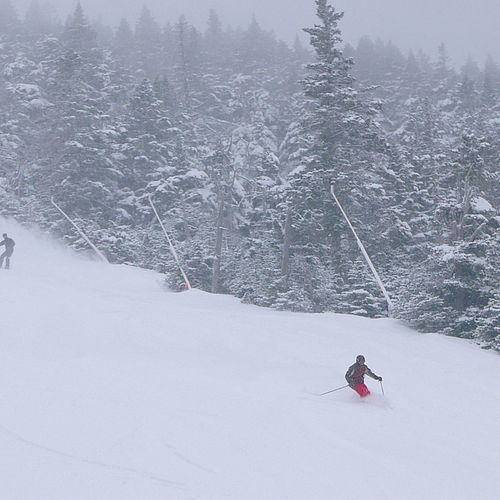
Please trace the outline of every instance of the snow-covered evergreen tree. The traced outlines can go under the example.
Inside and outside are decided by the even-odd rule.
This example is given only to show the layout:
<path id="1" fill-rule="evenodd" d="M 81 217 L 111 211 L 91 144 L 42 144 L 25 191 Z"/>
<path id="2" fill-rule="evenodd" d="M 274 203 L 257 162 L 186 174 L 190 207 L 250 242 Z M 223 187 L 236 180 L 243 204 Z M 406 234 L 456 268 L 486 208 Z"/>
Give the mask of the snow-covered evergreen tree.
<path id="1" fill-rule="evenodd" d="M 341 32 L 338 25 L 343 16 L 324 0 L 316 0 L 317 12 L 320 23 L 311 28 L 304 30 L 311 35 L 311 42 L 316 54 L 316 62 L 308 65 L 309 72 L 304 81 L 304 90 L 307 101 L 304 128 L 310 132 L 311 138 L 300 164 L 289 174 L 287 195 L 291 204 L 294 234 L 294 255 L 303 255 L 308 266 L 302 269 L 310 276 L 312 270 L 307 267 L 324 269 L 327 274 L 333 270 L 337 272 L 338 293 L 342 293 L 342 288 L 347 282 L 345 273 L 350 267 L 351 256 L 348 232 L 341 214 L 331 198 L 330 188 L 333 184 L 345 199 L 347 207 L 353 207 L 362 198 L 368 209 L 370 191 L 365 183 L 372 182 L 378 177 L 372 166 L 376 159 L 375 154 L 384 154 L 384 142 L 379 138 L 374 119 L 376 110 L 360 98 L 356 90 L 352 71 L 353 61 L 344 56 L 341 44 Z M 319 275 L 311 286 L 310 294 L 315 294 L 314 288 L 322 279 Z M 316 300 L 319 310 L 324 308 L 320 301 Z"/>

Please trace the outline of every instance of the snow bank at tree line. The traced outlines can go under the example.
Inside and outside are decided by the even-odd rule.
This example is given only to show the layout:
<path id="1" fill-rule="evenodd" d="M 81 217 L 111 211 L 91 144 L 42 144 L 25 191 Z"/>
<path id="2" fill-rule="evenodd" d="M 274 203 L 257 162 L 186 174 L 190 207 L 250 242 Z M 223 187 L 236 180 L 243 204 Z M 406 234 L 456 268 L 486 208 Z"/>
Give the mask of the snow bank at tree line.
<path id="1" fill-rule="evenodd" d="M 0 497 L 4 500 L 358 500 L 497 500 L 500 492 L 500 392 L 500 357 L 459 339 L 414 333 L 395 320 L 376 320 L 333 314 L 312 315 L 272 311 L 238 303 L 237 299 L 194 291 L 177 294 L 164 291 L 159 274 L 135 268 L 87 261 L 0 218 L 0 233 L 6 230 L 17 242 L 10 271 L 0 270 Z M 381 395 L 379 382 L 367 379 L 373 395 L 363 401 L 348 388 L 321 398 L 314 394 L 344 385 L 344 373 L 358 353 L 365 354 L 369 366 L 384 377 L 385 398 Z"/>

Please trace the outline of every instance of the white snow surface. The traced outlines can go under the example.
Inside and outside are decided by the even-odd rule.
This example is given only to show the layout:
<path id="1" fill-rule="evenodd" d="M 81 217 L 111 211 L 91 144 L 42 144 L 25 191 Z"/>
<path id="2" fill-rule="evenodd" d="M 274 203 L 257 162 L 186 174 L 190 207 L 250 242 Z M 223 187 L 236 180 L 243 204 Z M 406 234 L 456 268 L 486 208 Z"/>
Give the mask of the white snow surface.
<path id="1" fill-rule="evenodd" d="M 498 500 L 500 493 L 500 395 L 500 357 L 465 341 L 437 335 L 420 335 L 394 320 L 372 320 L 346 315 L 279 312 L 242 304 L 237 299 L 200 292 L 168 293 L 161 285 L 161 276 L 147 270 L 87 261 L 10 221 L 0 219 L 0 230 L 17 240 L 10 271 L 0 270 L 0 497 L 4 500 L 356 500 L 363 498 L 370 500 Z M 321 397 L 316 394 L 344 385 L 344 372 L 361 352 L 374 372 L 384 376 L 385 397 L 378 382 L 367 378 L 372 395 L 362 400 L 349 388 Z"/>

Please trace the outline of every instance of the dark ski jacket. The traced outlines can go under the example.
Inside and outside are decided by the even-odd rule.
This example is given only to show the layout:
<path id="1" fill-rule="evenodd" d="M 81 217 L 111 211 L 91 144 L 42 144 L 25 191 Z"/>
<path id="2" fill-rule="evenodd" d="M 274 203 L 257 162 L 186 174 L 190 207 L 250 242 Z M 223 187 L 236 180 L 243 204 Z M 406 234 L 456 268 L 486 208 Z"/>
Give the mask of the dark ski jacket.
<path id="1" fill-rule="evenodd" d="M 381 378 L 375 374 L 365 365 L 361 365 L 356 362 L 356 363 L 350 366 L 345 375 L 346 380 L 351 388 L 364 383 L 364 376 L 367 375 L 372 378 L 378 380 Z"/>
<path id="2" fill-rule="evenodd" d="M 1 246 L 5 245 L 6 251 L 6 253 L 8 253 L 12 254 L 15 244 L 14 240 L 10 238 L 7 237 L 0 241 L 0 246 Z"/>

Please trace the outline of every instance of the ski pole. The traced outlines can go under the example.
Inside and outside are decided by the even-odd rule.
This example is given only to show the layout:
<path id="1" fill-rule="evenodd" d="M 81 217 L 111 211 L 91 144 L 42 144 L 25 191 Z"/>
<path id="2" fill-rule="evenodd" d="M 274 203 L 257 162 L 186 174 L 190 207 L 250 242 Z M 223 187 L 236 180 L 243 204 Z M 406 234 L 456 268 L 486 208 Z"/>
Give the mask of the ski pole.
<path id="1" fill-rule="evenodd" d="M 334 392 L 338 391 L 345 388 L 349 387 L 349 385 L 348 384 L 341 387 L 325 392 L 321 394 L 318 395 L 321 396 Z"/>
<path id="2" fill-rule="evenodd" d="M 381 380 L 380 383 L 383 396 L 384 394 L 385 396 L 383 385 Z"/>

